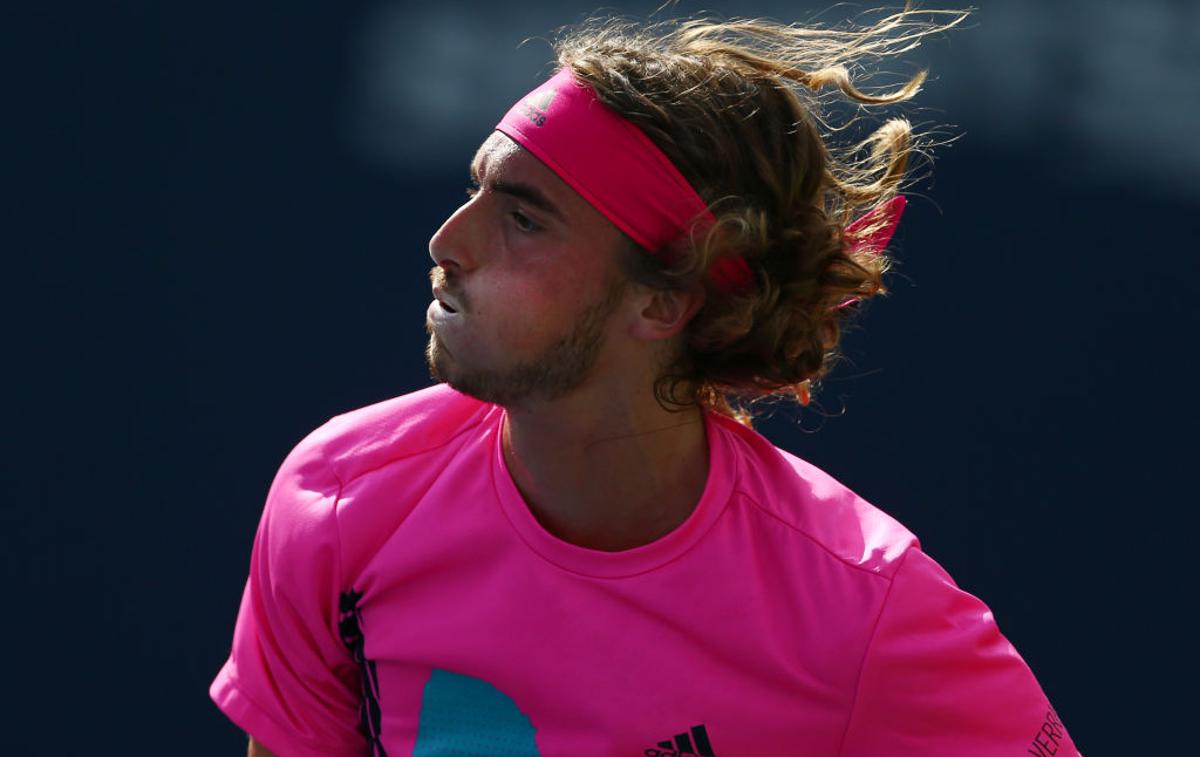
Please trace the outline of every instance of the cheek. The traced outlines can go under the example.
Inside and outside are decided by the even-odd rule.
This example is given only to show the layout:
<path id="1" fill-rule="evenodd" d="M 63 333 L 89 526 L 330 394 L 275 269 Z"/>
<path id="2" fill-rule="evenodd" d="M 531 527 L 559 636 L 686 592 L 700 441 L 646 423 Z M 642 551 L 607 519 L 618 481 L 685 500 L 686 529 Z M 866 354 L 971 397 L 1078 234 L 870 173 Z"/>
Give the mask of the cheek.
<path id="1" fill-rule="evenodd" d="M 482 299 L 476 314 L 481 332 L 494 344 L 515 352 L 536 352 L 569 331 L 583 294 L 573 287 L 556 291 L 548 282 L 523 280 L 508 287 L 493 289 L 487 293 L 486 303 Z"/>

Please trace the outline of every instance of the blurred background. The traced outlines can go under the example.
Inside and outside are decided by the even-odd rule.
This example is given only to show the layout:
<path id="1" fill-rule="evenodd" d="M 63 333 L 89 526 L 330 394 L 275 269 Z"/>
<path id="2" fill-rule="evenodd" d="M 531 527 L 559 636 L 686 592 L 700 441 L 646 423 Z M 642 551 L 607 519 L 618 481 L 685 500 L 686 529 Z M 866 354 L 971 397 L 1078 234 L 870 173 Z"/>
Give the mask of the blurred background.
<path id="1" fill-rule="evenodd" d="M 271 476 L 293 444 L 332 415 L 429 385 L 423 358 L 429 236 L 463 198 L 468 159 L 507 107 L 549 73 L 551 32 L 598 9 L 584 1 L 288 3 L 13 2 L 4 3 L 4 259 L 7 267 L 11 461 L 3 513 L 5 583 L 15 590 L 4 628 L 10 698 L 0 739 L 3 754 L 243 754 L 245 737 L 207 700 L 207 687 L 227 654 L 255 528 Z M 780 411 L 759 427 L 775 443 L 812 461 L 909 526 L 962 586 L 987 602 L 1088 756 L 1171 753 L 1190 716 L 1194 590 L 1187 589 L 1196 522 L 1194 378 L 1197 220 L 1200 216 L 1200 2 L 982 2 L 965 27 L 933 39 L 887 69 L 903 75 L 928 66 L 932 77 L 908 113 L 913 122 L 960 138 L 936 153 L 931 178 L 916 187 L 896 240 L 892 295 L 872 303 L 845 342 L 846 359 L 804 414 Z M 841 24 L 872 5 L 762 2 L 682 2 L 660 16 L 710 13 Z M 658 3 L 626 1 L 606 8 L 645 19 Z"/>

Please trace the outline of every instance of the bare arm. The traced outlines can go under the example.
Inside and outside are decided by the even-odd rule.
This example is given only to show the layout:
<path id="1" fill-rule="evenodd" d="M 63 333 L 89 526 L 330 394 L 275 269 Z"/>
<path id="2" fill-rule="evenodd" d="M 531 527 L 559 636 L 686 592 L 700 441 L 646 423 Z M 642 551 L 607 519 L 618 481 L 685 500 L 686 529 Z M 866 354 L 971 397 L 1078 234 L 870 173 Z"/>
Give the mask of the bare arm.
<path id="1" fill-rule="evenodd" d="M 247 757 L 275 757 L 277 756 L 259 743 L 252 737 L 250 738 Z"/>

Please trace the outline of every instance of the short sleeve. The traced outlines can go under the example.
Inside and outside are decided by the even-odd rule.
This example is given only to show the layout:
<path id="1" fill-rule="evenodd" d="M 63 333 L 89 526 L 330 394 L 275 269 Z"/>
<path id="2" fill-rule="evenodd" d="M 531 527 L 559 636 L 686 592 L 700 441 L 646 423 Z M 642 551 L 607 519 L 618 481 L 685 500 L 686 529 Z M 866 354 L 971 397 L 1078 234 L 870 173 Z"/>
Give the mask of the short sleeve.
<path id="1" fill-rule="evenodd" d="M 1026 663 L 999 630 L 989 609 L 977 598 L 959 589 L 947 573 L 915 546 L 906 552 L 893 580 L 864 659 L 854 705 L 840 757 L 868 757 L 895 755 L 998 757 L 1005 756 L 1077 757 L 1079 753 Z"/>
<path id="2" fill-rule="evenodd" d="M 336 518 L 339 484 L 311 436 L 294 449 L 279 470 L 271 486 L 253 546 L 249 573 L 236 623 L 231 654 L 209 689 L 211 698 L 228 717 L 274 753 L 282 757 L 366 754 L 366 741 L 359 731 L 360 673 L 338 633 L 338 599 L 340 592 L 340 554 Z"/>

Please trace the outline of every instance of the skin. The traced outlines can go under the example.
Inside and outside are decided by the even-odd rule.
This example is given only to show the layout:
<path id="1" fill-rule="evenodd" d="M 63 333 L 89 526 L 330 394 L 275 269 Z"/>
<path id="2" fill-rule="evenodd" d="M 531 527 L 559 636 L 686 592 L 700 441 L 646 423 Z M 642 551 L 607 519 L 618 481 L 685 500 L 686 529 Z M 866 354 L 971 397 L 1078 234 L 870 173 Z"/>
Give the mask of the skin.
<path id="1" fill-rule="evenodd" d="M 257 742 L 251 736 L 248 749 L 248 757 L 276 757 L 276 755 Z"/>
<path id="2" fill-rule="evenodd" d="M 443 286 L 460 313 L 440 321 L 440 304 L 430 304 L 428 356 L 434 375 L 464 392 L 506 407 L 503 449 L 510 473 L 536 518 L 557 537 L 590 549 L 623 550 L 650 543 L 682 523 L 698 502 L 707 476 L 708 452 L 699 408 L 671 414 L 654 401 L 653 384 L 664 362 L 679 346 L 683 328 L 703 303 L 702 291 L 662 293 L 624 281 L 617 263 L 624 239 L 619 230 L 544 164 L 503 135 L 495 132 L 481 147 L 471 165 L 480 188 L 430 239 L 434 286 Z M 550 200 L 559 217 L 504 189 L 513 184 L 528 186 Z"/>

